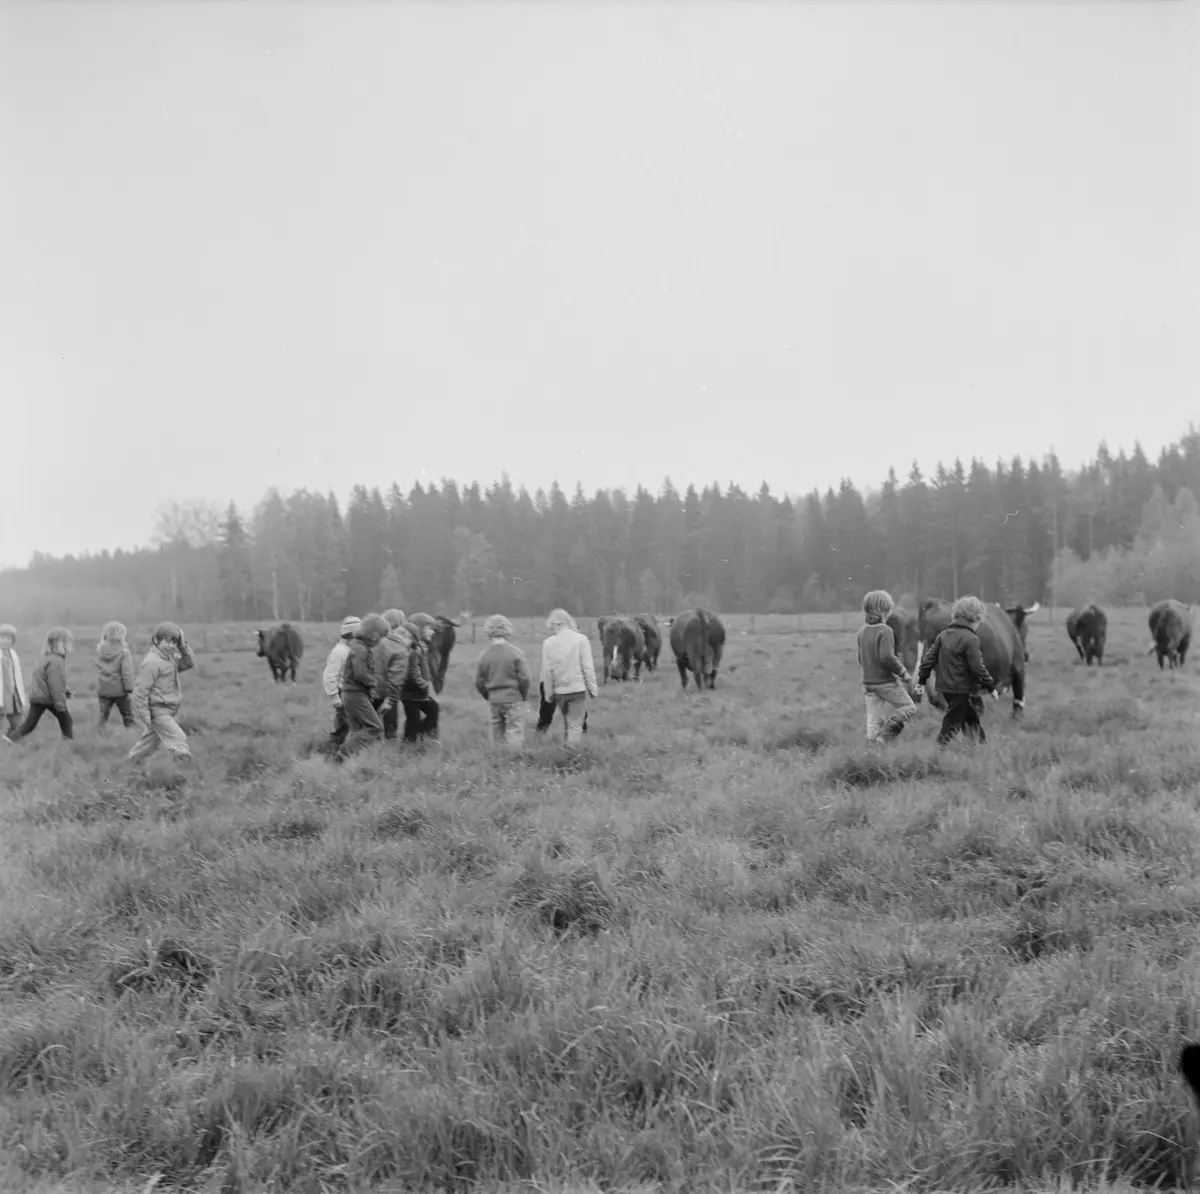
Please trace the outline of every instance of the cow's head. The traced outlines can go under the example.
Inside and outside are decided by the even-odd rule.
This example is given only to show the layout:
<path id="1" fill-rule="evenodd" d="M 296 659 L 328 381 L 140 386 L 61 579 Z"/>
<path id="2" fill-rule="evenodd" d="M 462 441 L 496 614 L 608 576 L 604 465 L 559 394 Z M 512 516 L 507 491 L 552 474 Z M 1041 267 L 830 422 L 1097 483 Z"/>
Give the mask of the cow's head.
<path id="1" fill-rule="evenodd" d="M 257 641 L 257 647 L 256 656 L 261 657 L 266 654 L 265 632 L 260 629 L 256 631 Z"/>
<path id="2" fill-rule="evenodd" d="M 1019 606 L 1005 607 L 1005 611 L 1012 621 L 1020 636 L 1022 646 L 1025 651 L 1025 657 L 1028 661 L 1029 655 L 1026 644 L 1028 628 L 1027 617 L 1036 612 L 1040 607 L 1040 602 L 1035 602 L 1032 606 L 1028 607 Z"/>

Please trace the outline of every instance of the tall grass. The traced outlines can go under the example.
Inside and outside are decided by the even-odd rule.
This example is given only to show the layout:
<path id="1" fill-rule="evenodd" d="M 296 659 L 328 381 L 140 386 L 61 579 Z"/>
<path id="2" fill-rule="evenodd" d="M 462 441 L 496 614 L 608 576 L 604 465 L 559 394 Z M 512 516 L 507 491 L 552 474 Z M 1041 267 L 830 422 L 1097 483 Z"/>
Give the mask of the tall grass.
<path id="1" fill-rule="evenodd" d="M 180 775 L 160 759 L 138 774 L 124 764 L 125 732 L 91 728 L 86 649 L 71 659 L 79 740 L 64 745 L 51 723 L 0 757 L 0 1184 L 2 1189 L 310 1190 L 514 1188 L 563 1189 L 966 1189 L 995 1183 L 1049 1189 L 1056 1174 L 1084 1184 L 1181 1185 L 1196 1141 L 1190 1106 L 1172 1066 L 1181 1040 L 1200 1035 L 1200 830 L 1200 686 L 1194 670 L 1163 674 L 1141 655 L 1143 631 L 1118 624 L 1109 635 L 1118 667 L 1085 670 L 1059 627 L 1034 626 L 1028 714 L 1021 723 L 989 705 L 987 746 L 934 749 L 935 715 L 925 709 L 890 751 L 864 746 L 851 633 L 736 633 L 715 693 L 681 692 L 670 662 L 642 684 L 609 683 L 593 707 L 584 759 L 567 758 L 553 732 L 515 759 L 487 748 L 485 707 L 469 687 L 475 647 L 456 647 L 445 692 L 441 748 L 380 747 L 337 769 L 307 749 L 329 720 L 316 678 L 325 650 L 311 634 L 298 687 L 272 685 L 264 661 L 213 642 L 183 684 L 197 767 Z"/>

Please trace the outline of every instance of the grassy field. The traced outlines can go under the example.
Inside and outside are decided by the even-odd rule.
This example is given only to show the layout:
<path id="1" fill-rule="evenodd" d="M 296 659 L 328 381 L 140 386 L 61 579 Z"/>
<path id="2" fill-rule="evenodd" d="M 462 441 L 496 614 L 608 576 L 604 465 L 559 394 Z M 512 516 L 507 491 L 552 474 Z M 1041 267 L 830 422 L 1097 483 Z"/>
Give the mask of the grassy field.
<path id="1" fill-rule="evenodd" d="M 728 618 L 731 636 L 715 693 L 682 692 L 669 655 L 644 684 L 609 683 L 591 706 L 587 750 L 578 761 L 532 731 L 519 759 L 488 749 L 486 707 L 470 686 L 479 643 L 456 646 L 444 692 L 441 747 L 372 749 L 338 769 L 311 751 L 330 723 L 318 676 L 335 627 L 308 627 L 299 686 L 274 686 L 245 626 L 192 629 L 199 664 L 182 678 L 196 767 L 182 775 L 161 759 L 137 774 L 124 763 L 128 731 L 95 731 L 91 630 L 69 662 L 78 740 L 63 744 L 52 720 L 0 759 L 0 1190 L 261 1191 L 475 1189 L 956 1190 L 1003 1184 L 1048 1191 L 1061 1179 L 1094 1188 L 1184 1184 L 1197 1146 L 1193 1107 L 1173 1067 L 1180 1041 L 1200 1038 L 1200 671 L 1159 672 L 1141 610 L 1113 613 L 1105 669 L 1078 666 L 1060 614 L 1033 624 L 1027 717 L 1010 721 L 1011 700 L 987 707 L 988 744 L 935 750 L 937 716 L 926 707 L 890 751 L 867 747 L 853 652 L 858 616 Z M 518 633 L 536 671 L 541 633 L 524 621 Z"/>

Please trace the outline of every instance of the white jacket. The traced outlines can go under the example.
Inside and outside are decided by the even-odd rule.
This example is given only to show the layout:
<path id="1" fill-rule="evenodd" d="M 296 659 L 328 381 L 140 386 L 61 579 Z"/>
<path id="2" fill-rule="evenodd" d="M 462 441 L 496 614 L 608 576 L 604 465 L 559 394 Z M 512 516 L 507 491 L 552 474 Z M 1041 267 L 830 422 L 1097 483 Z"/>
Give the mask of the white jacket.
<path id="1" fill-rule="evenodd" d="M 17 699 L 16 707 L 19 712 L 27 709 L 28 705 L 20 662 L 15 650 L 10 653 L 13 670 L 14 685 Z M 9 695 L 7 692 L 0 691 L 0 710 L 6 706 Z M 0 688 L 3 684 L 3 669 L 0 667 Z"/>
<path id="2" fill-rule="evenodd" d="M 546 699 L 585 692 L 595 698 L 598 691 L 590 640 L 583 634 L 564 626 L 543 642 L 541 679 Z"/>
<path id="3" fill-rule="evenodd" d="M 327 696 L 332 700 L 338 699 L 340 689 L 339 682 L 342 666 L 350 651 L 349 644 L 344 640 L 339 640 L 330 651 L 322 675 L 323 688 Z"/>

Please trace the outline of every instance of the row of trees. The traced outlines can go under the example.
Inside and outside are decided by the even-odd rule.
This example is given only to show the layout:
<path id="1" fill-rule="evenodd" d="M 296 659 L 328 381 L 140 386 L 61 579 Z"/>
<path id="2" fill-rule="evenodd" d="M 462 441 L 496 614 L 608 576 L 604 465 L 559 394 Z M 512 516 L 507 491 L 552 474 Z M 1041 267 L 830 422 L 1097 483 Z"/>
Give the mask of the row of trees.
<path id="1" fill-rule="evenodd" d="M 58 559 L 37 555 L 27 568 L 0 573 L 0 603 L 5 617 L 35 622 L 123 617 L 128 620 L 339 619 L 344 613 L 396 605 L 409 610 L 501 610 L 528 616 L 558 604 L 588 614 L 616 609 L 667 612 L 699 599 L 725 612 L 793 612 L 850 607 L 868 587 L 886 586 L 899 596 L 977 594 L 988 600 L 1033 601 L 1090 599 L 1129 604 L 1170 595 L 1200 601 L 1200 433 L 1192 430 L 1151 463 L 1139 447 L 1113 457 L 1104 445 L 1081 471 L 1066 476 L 1056 460 L 940 465 L 929 478 L 914 464 L 903 481 L 891 471 L 879 490 L 863 495 L 851 484 L 797 498 L 715 484 L 681 493 L 667 479 L 659 490 L 574 492 L 515 489 L 506 476 L 488 489 L 449 481 L 402 491 L 355 488 L 344 512 L 333 494 L 269 491 L 247 518 L 232 504 L 222 511 L 197 502 L 162 506 L 149 548 Z"/>

